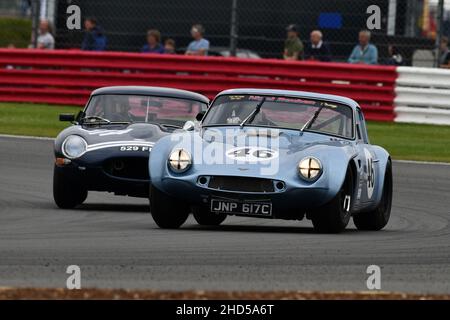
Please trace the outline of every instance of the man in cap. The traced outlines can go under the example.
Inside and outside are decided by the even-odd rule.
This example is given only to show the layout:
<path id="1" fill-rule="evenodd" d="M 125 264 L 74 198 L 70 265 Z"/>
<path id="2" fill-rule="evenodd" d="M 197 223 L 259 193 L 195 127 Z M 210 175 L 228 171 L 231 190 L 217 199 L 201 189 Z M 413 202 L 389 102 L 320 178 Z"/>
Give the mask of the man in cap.
<path id="1" fill-rule="evenodd" d="M 295 24 L 291 24 L 286 28 L 287 34 L 287 38 L 285 41 L 283 57 L 286 60 L 303 60 L 303 53 L 304 47 L 302 42 L 299 37 L 298 28 Z"/>

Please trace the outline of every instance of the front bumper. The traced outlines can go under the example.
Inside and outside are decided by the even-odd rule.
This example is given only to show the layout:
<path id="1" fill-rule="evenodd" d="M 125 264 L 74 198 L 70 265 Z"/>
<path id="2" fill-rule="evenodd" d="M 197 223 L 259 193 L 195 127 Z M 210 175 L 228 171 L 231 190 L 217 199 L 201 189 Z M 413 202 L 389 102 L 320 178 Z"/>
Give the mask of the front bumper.
<path id="1" fill-rule="evenodd" d="M 114 176 L 107 173 L 102 165 L 90 165 L 78 163 L 74 160 L 70 164 L 63 166 L 55 166 L 55 173 L 62 175 L 62 176 L 67 183 L 76 183 L 90 191 L 101 191 L 110 192 L 119 195 L 123 195 L 148 198 L 149 179 L 132 179 Z"/>
<path id="2" fill-rule="evenodd" d="M 184 201 L 192 206 L 200 206 L 209 207 L 211 198 L 219 198 L 241 202 L 250 201 L 262 201 L 272 203 L 272 217 L 284 219 L 301 219 L 307 211 L 320 207 L 329 201 L 330 196 L 328 188 L 318 187 L 307 187 L 303 188 L 286 184 L 284 189 L 280 191 L 264 193 L 260 192 L 235 192 L 227 190 L 216 190 L 201 186 L 196 182 L 170 177 L 166 177 L 161 180 L 162 191 L 175 198 Z"/>

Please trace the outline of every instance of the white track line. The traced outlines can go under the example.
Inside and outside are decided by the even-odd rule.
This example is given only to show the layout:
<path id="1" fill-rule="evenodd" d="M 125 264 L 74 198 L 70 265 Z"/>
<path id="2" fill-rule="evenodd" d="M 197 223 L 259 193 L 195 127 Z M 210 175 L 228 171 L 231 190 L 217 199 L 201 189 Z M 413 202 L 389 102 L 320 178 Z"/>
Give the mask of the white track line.
<path id="1" fill-rule="evenodd" d="M 55 140 L 54 138 L 46 137 L 29 136 L 13 135 L 4 134 L 0 134 L 0 138 L 9 138 L 20 139 L 37 140 L 53 141 Z"/>
<path id="2" fill-rule="evenodd" d="M 450 163 L 440 162 L 423 161 L 405 160 L 393 160 L 394 163 L 418 164 L 427 165 L 439 165 L 450 166 Z M 54 138 L 46 137 L 26 136 L 14 135 L 0 134 L 0 138 L 7 138 L 24 139 L 37 140 L 52 141 L 56 140 Z"/>
<path id="3" fill-rule="evenodd" d="M 398 163 L 415 164 L 432 165 L 437 165 L 450 166 L 450 163 L 442 162 L 423 161 L 406 160 L 393 160 L 394 163 Z"/>

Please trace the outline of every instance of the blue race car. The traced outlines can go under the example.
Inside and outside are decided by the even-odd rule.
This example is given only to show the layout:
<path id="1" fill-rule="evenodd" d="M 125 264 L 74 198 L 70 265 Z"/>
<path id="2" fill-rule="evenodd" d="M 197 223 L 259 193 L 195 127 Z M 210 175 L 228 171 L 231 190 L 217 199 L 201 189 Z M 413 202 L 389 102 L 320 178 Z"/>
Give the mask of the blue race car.
<path id="1" fill-rule="evenodd" d="M 385 149 L 370 144 L 362 111 L 356 102 L 347 98 L 337 96 L 295 91 L 251 89 L 235 89 L 221 92 L 215 99 L 206 113 L 197 115 L 201 122 L 200 128 L 165 136 L 156 143 L 150 156 L 149 165 L 151 179 L 150 194 L 151 215 L 160 228 L 179 228 L 192 212 L 199 225 L 219 225 L 229 215 L 298 220 L 309 218 L 318 232 L 336 233 L 345 229 L 351 217 L 359 230 L 380 230 L 389 222 L 392 200 L 392 167 L 390 155 Z"/>
<path id="2" fill-rule="evenodd" d="M 177 89 L 157 87 L 121 86 L 117 87 L 106 87 L 94 90 L 85 108 L 76 116 L 72 114 L 62 114 L 59 120 L 72 122 L 73 125 L 63 130 L 56 139 L 54 152 L 55 160 L 53 182 L 53 194 L 56 205 L 64 209 L 69 209 L 81 204 L 86 200 L 89 191 L 104 191 L 116 194 L 148 198 L 149 181 L 148 160 L 153 144 L 162 137 L 182 128 L 186 124 L 195 125 L 192 121 L 199 112 L 206 109 L 209 101 L 206 97 L 196 93 Z"/>

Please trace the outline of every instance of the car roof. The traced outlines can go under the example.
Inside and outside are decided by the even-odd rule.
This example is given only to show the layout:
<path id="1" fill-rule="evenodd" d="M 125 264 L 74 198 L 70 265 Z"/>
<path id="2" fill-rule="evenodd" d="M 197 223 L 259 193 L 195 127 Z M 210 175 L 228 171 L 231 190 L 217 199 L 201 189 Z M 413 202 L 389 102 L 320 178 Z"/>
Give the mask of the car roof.
<path id="1" fill-rule="evenodd" d="M 359 108 L 358 103 L 352 99 L 341 96 L 302 91 L 285 90 L 273 89 L 252 89 L 243 88 L 239 89 L 231 89 L 220 92 L 217 97 L 221 95 L 266 95 L 285 96 L 299 98 L 304 98 L 324 100 L 331 101 L 344 104 L 349 106 L 354 109 Z"/>
<path id="2" fill-rule="evenodd" d="M 209 100 L 208 98 L 200 94 L 194 92 L 183 90 L 171 88 L 163 87 L 139 86 L 111 86 L 109 87 L 105 87 L 94 90 L 91 94 L 91 96 L 108 94 L 129 95 L 150 95 L 183 99 L 193 100 L 208 104 Z"/>

